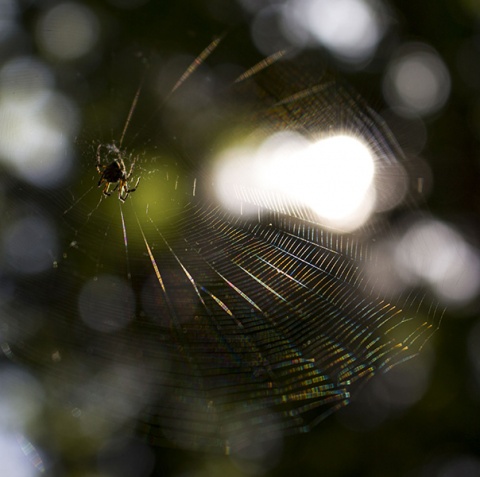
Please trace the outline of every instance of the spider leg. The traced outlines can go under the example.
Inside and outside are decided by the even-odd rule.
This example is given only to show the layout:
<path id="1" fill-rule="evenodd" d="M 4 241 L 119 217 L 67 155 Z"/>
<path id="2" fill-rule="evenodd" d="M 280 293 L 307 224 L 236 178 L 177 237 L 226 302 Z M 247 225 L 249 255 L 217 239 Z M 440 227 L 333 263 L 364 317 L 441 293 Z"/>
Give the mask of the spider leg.
<path id="1" fill-rule="evenodd" d="M 128 191 L 125 191 L 126 185 L 126 181 L 122 180 L 120 180 L 117 184 L 115 191 L 119 184 L 120 184 L 119 194 L 119 198 L 122 202 L 126 202 L 125 201 L 128 196 Z"/>
<path id="2" fill-rule="evenodd" d="M 101 152 L 102 144 L 99 144 L 97 148 L 96 155 L 96 165 L 97 171 L 101 174 L 102 174 L 106 167 L 105 165 L 101 165 Z"/>
<path id="3" fill-rule="evenodd" d="M 106 184 L 103 190 L 103 195 L 107 197 L 111 195 L 111 192 L 109 192 L 110 183 L 108 182 L 106 182 Z"/>
<path id="4" fill-rule="evenodd" d="M 133 192 L 137 189 L 140 179 L 141 178 L 138 178 L 134 187 L 134 188 L 129 189 L 128 188 L 127 193 Z"/>
<path id="5" fill-rule="evenodd" d="M 134 168 L 137 158 L 135 158 L 131 163 L 129 171 L 127 177 L 127 181 L 130 178 Z"/>
<path id="6" fill-rule="evenodd" d="M 128 186 L 127 181 L 123 181 L 123 183 L 119 193 L 119 199 L 123 202 L 125 202 L 129 194 L 136 191 L 138 185 L 140 180 L 140 178 L 138 178 L 134 188 L 128 188 Z M 123 191 L 123 196 L 122 194 Z"/>

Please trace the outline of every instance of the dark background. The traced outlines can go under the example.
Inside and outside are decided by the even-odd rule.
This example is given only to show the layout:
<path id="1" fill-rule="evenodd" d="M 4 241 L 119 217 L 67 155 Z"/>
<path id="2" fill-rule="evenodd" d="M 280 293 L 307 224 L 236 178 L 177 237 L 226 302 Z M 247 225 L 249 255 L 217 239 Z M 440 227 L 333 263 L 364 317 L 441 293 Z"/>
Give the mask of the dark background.
<path id="1" fill-rule="evenodd" d="M 91 476 L 146 476 L 153 465 L 152 475 L 213 476 L 267 475 L 276 476 L 304 475 L 335 476 L 480 476 L 479 366 L 467 349 L 472 330 L 477 323 L 478 299 L 448 308 L 428 350 L 433 363 L 428 387 L 416 403 L 371 425 L 351 423 L 347 408 L 327 419 L 311 433 L 288 438 L 275 459 L 259 467 L 227 457 L 158 447 L 143 456 L 144 448 L 134 454 L 139 462 L 122 458 L 122 447 L 108 451 L 89 448 L 79 441 L 60 449 L 45 451 L 46 475 Z M 93 153 L 86 143 L 98 134 L 107 140 L 113 129 L 119 130 L 142 76 L 142 61 L 134 58 L 188 54 L 193 58 L 217 36 L 226 33 L 225 43 L 214 62 L 228 57 L 232 64 L 251 66 L 262 57 L 249 38 L 252 15 L 235 2 L 223 0 L 151 1 L 134 8 L 121 8 L 103 1 L 82 2 L 99 18 L 100 36 L 93 50 L 84 58 L 72 62 L 58 60 L 39 47 L 34 35 L 39 19 L 55 2 L 19 2 L 16 20 L 23 30 L 3 51 L 0 60 L 5 63 L 16 54 L 34 55 L 50 65 L 55 74 L 57 88 L 73 99 L 80 111 L 80 125 L 76 144 L 78 161 L 82 162 L 81 155 Z M 429 0 L 420 2 L 390 1 L 389 6 L 393 21 L 374 59 L 367 64 L 357 67 L 336 61 L 323 52 L 325 61 L 332 63 L 337 75 L 354 86 L 374 109 L 384 111 L 387 107 L 382 91 L 382 79 L 390 57 L 398 46 L 409 41 L 421 41 L 433 47 L 446 64 L 451 78 L 451 91 L 446 105 L 434 114 L 421 119 L 428 135 L 421 154 L 433 173 L 433 187 L 425 207 L 436 217 L 456 226 L 473 248 L 477 245 L 479 213 L 478 173 L 480 120 L 480 9 L 474 0 Z M 405 149 L 409 147 L 408 127 L 399 130 L 399 139 Z M 139 108 L 148 110 L 148 104 L 140 102 Z M 54 196 L 58 192 L 54 189 L 44 194 Z M 46 447 L 39 442 L 39 452 Z"/>

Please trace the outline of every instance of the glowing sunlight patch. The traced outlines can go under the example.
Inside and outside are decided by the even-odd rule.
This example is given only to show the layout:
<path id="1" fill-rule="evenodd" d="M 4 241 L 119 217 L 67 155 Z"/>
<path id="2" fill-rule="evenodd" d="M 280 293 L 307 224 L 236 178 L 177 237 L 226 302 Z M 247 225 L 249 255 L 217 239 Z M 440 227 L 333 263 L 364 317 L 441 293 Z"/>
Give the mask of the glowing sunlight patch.
<path id="1" fill-rule="evenodd" d="M 228 150 L 220 160 L 216 175 L 217 195 L 225 206 L 233 210 L 238 210 L 242 213 L 249 209 L 248 204 L 285 211 L 271 204 L 285 203 L 296 203 L 310 208 L 326 225 L 347 229 L 353 229 L 365 222 L 372 210 L 376 198 L 372 185 L 374 174 L 374 160 L 368 147 L 358 139 L 347 135 L 330 136 L 312 143 L 300 135 L 292 133 L 279 133 L 268 138 L 255 150 L 244 150 L 238 149 Z"/>

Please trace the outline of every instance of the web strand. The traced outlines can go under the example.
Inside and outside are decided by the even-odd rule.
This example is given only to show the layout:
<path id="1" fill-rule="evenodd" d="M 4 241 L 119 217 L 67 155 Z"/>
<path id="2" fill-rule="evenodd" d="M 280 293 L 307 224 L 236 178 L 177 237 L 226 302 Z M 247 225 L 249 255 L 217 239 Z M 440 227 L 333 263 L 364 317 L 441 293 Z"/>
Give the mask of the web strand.
<path id="1" fill-rule="evenodd" d="M 218 46 L 222 40 L 224 36 L 220 36 L 211 42 L 195 59 L 189 66 L 182 75 L 173 87 L 167 97 L 167 101 L 174 92 L 199 68 Z"/>
<path id="2" fill-rule="evenodd" d="M 255 205 L 255 216 L 224 209 L 211 196 L 212 179 L 199 168 L 181 169 L 188 164 L 180 159 L 165 173 L 155 160 L 145 159 L 147 192 L 132 194 L 125 207 L 119 202 L 119 215 L 89 223 L 109 200 L 102 197 L 87 216 L 88 230 L 98 241 L 95 275 L 120 274 L 119 257 L 126 261 L 128 290 L 136 293 L 139 316 L 116 336 L 114 347 L 105 338 L 105 361 L 130 358 L 135 371 L 131 380 L 141 390 L 143 371 L 148 374 L 143 432 L 153 441 L 164 441 L 187 448 L 232 450 L 247 445 L 254 435 L 266 440 L 309 430 L 348 402 L 358 387 L 376 375 L 414 357 L 437 328 L 431 314 L 420 316 L 421 295 L 392 300 L 378 294 L 364 268 L 375 259 L 371 248 L 360 234 L 342 234 L 323 227 L 311 211 L 292 200 L 259 189 L 233 188 L 228 193 L 241 195 L 242 206 Z M 284 50 L 251 67 L 235 83 L 246 88 L 251 80 L 262 93 L 262 107 L 254 109 L 252 128 L 260 124 L 275 132 L 293 129 L 309 138 L 336 121 L 358 134 L 365 134 L 376 148 L 381 167 L 402 162 L 395 142 L 368 107 L 326 76 L 317 84 L 290 83 L 299 71 L 283 71 L 280 60 L 288 53 Z M 192 62 L 169 93 L 168 98 L 186 82 L 217 47 L 221 39 L 216 39 Z M 143 87 L 139 86 L 132 103 L 118 144 L 122 147 Z M 92 186 L 63 213 L 68 213 L 92 190 Z M 288 87 L 276 83 L 276 72 L 283 73 Z M 138 399 L 135 391 L 123 390 L 127 398 Z M 122 297 L 112 304 L 121 308 L 127 301 Z M 116 290 L 108 290 L 100 299 L 108 299 Z M 123 159 L 129 158 L 112 146 L 112 150 Z M 133 173 L 134 157 L 128 170 Z"/>

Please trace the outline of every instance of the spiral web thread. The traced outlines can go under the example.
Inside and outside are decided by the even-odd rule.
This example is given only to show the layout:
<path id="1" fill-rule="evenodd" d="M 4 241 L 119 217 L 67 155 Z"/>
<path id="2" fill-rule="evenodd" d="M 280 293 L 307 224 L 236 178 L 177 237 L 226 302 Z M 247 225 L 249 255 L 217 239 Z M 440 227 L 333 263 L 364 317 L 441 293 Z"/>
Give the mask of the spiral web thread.
<path id="1" fill-rule="evenodd" d="M 124 401 L 137 424 L 137 431 L 151 442 L 196 449 L 215 449 L 227 452 L 247 445 L 253 440 L 278 439 L 285 435 L 308 431 L 333 412 L 348 403 L 355 389 L 374 375 L 415 356 L 439 324 L 434 307 L 424 308 L 422 295 L 411 294 L 392 301 L 381 296 L 363 267 L 376 261 L 369 244 L 377 227 L 346 235 L 323 228 L 311 211 L 289 200 L 257 191 L 231 190 L 259 211 L 252 219 L 225 210 L 211 199 L 209 178 L 199 171 L 179 177 L 159 169 L 150 177 L 166 192 L 172 210 L 153 211 L 134 194 L 98 228 L 93 223 L 103 204 L 101 200 L 90 213 L 84 227 L 91 232 L 90 244 L 83 249 L 73 250 L 64 269 L 72 285 L 61 291 L 63 303 L 76 302 L 75 291 L 85 277 L 75 263 L 74 253 L 94 255 L 95 273 L 123 273 L 138 296 L 136 318 L 127 328 L 105 336 L 82 328 L 67 346 L 88 355 L 88 362 L 108 372 L 114 364 L 123 368 L 122 378 L 106 380 L 81 393 L 90 403 L 120 396 L 123 403 L 106 410 L 114 415 L 124 412 Z M 371 145 L 377 156 L 379 170 L 386 176 L 404 159 L 388 129 L 362 101 L 322 73 L 309 84 L 291 64 L 270 62 L 252 68 L 236 83 L 236 93 L 242 100 L 253 90 L 256 103 L 249 116 L 255 129 L 270 132 L 294 129 L 309 137 L 335 126 L 361 136 Z M 50 365 L 62 389 L 62 376 L 78 382 L 85 371 L 70 359 Z M 56 334 L 64 343 L 71 330 L 65 306 L 60 304 Z M 111 311 L 121 311 L 121 301 Z"/>
<path id="2" fill-rule="evenodd" d="M 363 265 L 375 259 L 358 236 L 332 233 L 317 224 L 309 211 L 284 202 L 285 207 L 272 206 L 267 195 L 245 198 L 255 203 L 259 211 L 254 220 L 226 212 L 200 194 L 193 193 L 191 201 L 167 229 L 156 227 L 154 218 L 148 217 L 151 238 L 165 249 L 160 256 L 148 251 L 159 286 L 153 297 L 160 322 L 168 316 L 169 326 L 162 330 L 166 359 L 171 365 L 164 380 L 169 388 L 159 403 L 150 407 L 144 430 L 154 439 L 160 434 L 180 444 L 196 447 L 225 447 L 247 445 L 254 435 L 267 439 L 281 435 L 308 431 L 331 413 L 348 403 L 355 386 L 374 375 L 414 356 L 435 329 L 434 321 L 426 321 L 418 309 L 421 299 L 410 295 L 392 303 L 376 295 L 374 286 L 364 274 Z M 269 68 L 255 75 L 256 86 L 262 85 L 264 107 L 256 114 L 256 124 L 267 124 L 268 131 L 295 130 L 311 135 L 334 121 L 350 132 L 365 137 L 375 150 L 382 172 L 388 175 L 389 167 L 402 159 L 401 153 L 387 129 L 369 108 L 339 85 L 325 80 L 295 93 L 271 86 L 282 84 L 298 89 L 298 72 L 274 63 L 273 69 Z M 185 320 L 182 313 L 188 301 L 193 318 Z M 149 249 L 149 242 L 139 222 L 145 244 Z M 162 268 L 168 270 L 168 278 L 163 277 Z"/>

